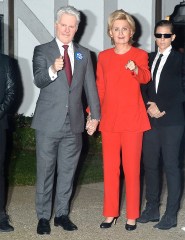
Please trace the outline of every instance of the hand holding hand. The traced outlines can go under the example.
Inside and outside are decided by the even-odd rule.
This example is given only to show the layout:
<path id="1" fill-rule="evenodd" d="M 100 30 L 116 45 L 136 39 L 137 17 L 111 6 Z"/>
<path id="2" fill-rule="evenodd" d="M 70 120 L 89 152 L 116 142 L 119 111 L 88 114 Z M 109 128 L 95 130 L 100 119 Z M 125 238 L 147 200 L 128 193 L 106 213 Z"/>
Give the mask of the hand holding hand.
<path id="1" fill-rule="evenodd" d="M 55 73 L 63 69 L 64 65 L 64 60 L 62 56 L 58 57 L 60 58 L 56 58 L 54 63 L 51 67 L 51 68 L 53 72 L 54 73 Z"/>
<path id="2" fill-rule="evenodd" d="M 92 134 L 96 131 L 99 121 L 95 119 L 91 119 L 88 115 L 86 126 L 87 133 L 90 135 L 94 135 Z"/>
<path id="3" fill-rule="evenodd" d="M 147 113 L 151 116 L 149 117 L 155 118 L 159 118 L 165 115 L 167 113 L 164 111 L 161 112 L 157 106 L 155 102 L 148 102 L 147 105 L 150 105 L 147 110 Z"/>

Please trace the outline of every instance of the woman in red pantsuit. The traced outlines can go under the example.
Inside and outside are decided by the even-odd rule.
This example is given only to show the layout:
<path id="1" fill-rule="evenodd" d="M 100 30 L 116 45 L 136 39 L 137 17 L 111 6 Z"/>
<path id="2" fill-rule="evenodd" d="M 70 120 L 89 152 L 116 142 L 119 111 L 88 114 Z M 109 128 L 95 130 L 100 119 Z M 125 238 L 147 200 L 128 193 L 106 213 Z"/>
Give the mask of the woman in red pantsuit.
<path id="1" fill-rule="evenodd" d="M 101 113 L 102 115 L 99 128 L 102 135 L 104 174 L 104 207 L 103 214 L 105 218 L 104 222 L 99 226 L 102 228 L 109 228 L 119 215 L 119 198 L 120 160 L 120 151 L 122 154 L 122 163 L 125 177 L 126 191 L 126 209 L 127 219 L 125 227 L 128 231 L 136 229 L 136 220 L 139 216 L 140 182 L 140 159 L 141 153 L 143 132 L 151 128 L 140 91 L 140 84 L 146 84 L 150 79 L 150 72 L 148 66 L 148 55 L 144 50 L 138 49 L 132 46 L 132 38 L 135 31 L 135 23 L 132 17 L 127 13 L 121 9 L 116 11 L 111 14 L 108 20 L 108 34 L 114 47 L 101 52 L 98 57 L 97 74 L 97 85 L 101 106 Z"/>

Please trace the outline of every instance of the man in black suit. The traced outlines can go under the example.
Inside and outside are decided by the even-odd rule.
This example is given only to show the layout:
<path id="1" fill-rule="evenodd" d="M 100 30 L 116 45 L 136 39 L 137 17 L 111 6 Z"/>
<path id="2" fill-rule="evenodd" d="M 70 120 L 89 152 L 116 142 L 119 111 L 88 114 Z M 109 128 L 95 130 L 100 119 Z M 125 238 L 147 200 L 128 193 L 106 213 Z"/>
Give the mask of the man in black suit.
<path id="1" fill-rule="evenodd" d="M 173 50 L 171 44 L 175 37 L 174 31 L 172 23 L 166 20 L 162 20 L 156 24 L 154 31 L 158 51 L 150 54 L 149 63 L 151 68 L 152 80 L 146 86 L 142 86 L 143 97 L 146 105 L 151 124 L 152 129 L 148 131 L 144 134 L 143 145 L 143 159 L 145 171 L 146 189 L 146 207 L 137 221 L 141 223 L 146 223 L 150 221 L 155 222 L 160 221 L 153 227 L 160 229 L 169 229 L 177 225 L 177 213 L 179 208 L 181 188 L 181 174 L 179 166 L 179 151 L 184 129 L 185 119 L 184 120 L 183 104 L 185 97 L 183 91 L 183 85 L 182 70 L 183 56 L 182 54 Z M 160 220 L 159 208 L 160 198 L 160 189 L 159 162 L 161 154 L 163 162 L 164 170 L 166 175 L 168 192 L 166 211 Z"/>
<path id="2" fill-rule="evenodd" d="M 15 92 L 15 73 L 14 73 L 12 60 L 8 56 L 1 54 L 0 55 L 0 232 L 6 232 L 13 231 L 14 229 L 9 223 L 9 218 L 7 214 L 6 215 L 5 204 L 6 206 L 5 199 L 6 199 L 5 194 L 5 176 L 4 172 L 5 160 L 6 136 L 6 130 L 8 127 L 7 116 L 7 112 L 9 108 L 12 104 L 14 100 Z"/>

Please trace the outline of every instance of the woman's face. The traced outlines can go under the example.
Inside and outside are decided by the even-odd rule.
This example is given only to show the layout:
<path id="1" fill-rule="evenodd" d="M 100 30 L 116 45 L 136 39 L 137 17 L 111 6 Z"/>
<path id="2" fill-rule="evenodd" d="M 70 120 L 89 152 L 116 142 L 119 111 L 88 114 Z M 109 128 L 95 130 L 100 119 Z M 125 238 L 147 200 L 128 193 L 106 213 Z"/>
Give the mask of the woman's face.
<path id="1" fill-rule="evenodd" d="M 128 22 L 126 21 L 128 20 L 115 20 L 110 31 L 110 36 L 113 38 L 115 45 L 122 44 L 128 44 L 133 34 L 132 30 Z"/>
<path id="2" fill-rule="evenodd" d="M 172 42 L 175 38 L 175 34 L 172 34 L 171 29 L 169 26 L 161 26 L 157 27 L 155 34 L 155 38 L 157 46 L 158 46 L 159 50 L 161 53 L 165 51 L 171 44 Z"/>

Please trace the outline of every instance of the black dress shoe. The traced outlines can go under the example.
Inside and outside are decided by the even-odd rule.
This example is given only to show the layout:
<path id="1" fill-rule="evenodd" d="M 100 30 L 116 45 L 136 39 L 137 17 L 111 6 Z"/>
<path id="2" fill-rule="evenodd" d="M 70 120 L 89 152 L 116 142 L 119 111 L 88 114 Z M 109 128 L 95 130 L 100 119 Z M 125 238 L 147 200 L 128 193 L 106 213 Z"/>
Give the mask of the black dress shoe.
<path id="1" fill-rule="evenodd" d="M 44 234 L 50 234 L 51 230 L 49 220 L 43 218 L 39 220 L 37 227 L 37 234 L 43 235 Z"/>
<path id="2" fill-rule="evenodd" d="M 176 217 L 172 217 L 166 214 L 164 214 L 159 223 L 153 226 L 155 228 L 157 228 L 163 230 L 167 230 L 173 227 L 176 227 L 177 225 L 177 219 Z"/>
<path id="3" fill-rule="evenodd" d="M 135 225 L 131 225 L 127 223 L 125 225 L 125 229 L 128 231 L 132 231 L 136 229 L 137 227 L 136 223 Z"/>
<path id="4" fill-rule="evenodd" d="M 77 230 L 78 229 L 76 225 L 73 223 L 72 222 L 67 215 L 63 215 L 59 217 L 55 217 L 54 220 L 54 226 L 58 227 L 59 226 L 63 227 L 64 230 L 69 231 Z"/>
<path id="5" fill-rule="evenodd" d="M 116 224 L 117 218 L 112 218 L 114 219 L 110 222 L 103 222 L 100 224 L 100 228 L 110 228 L 114 222 L 114 226 Z"/>
<path id="6" fill-rule="evenodd" d="M 141 223 L 154 222 L 158 222 L 159 220 L 160 215 L 159 212 L 159 208 L 157 207 L 147 206 L 145 210 L 143 211 L 141 215 L 137 220 L 137 222 Z"/>
<path id="7" fill-rule="evenodd" d="M 9 217 L 7 216 L 5 217 L 4 218 L 0 220 L 0 232 L 7 232 L 14 231 L 14 229 L 9 223 Z"/>

